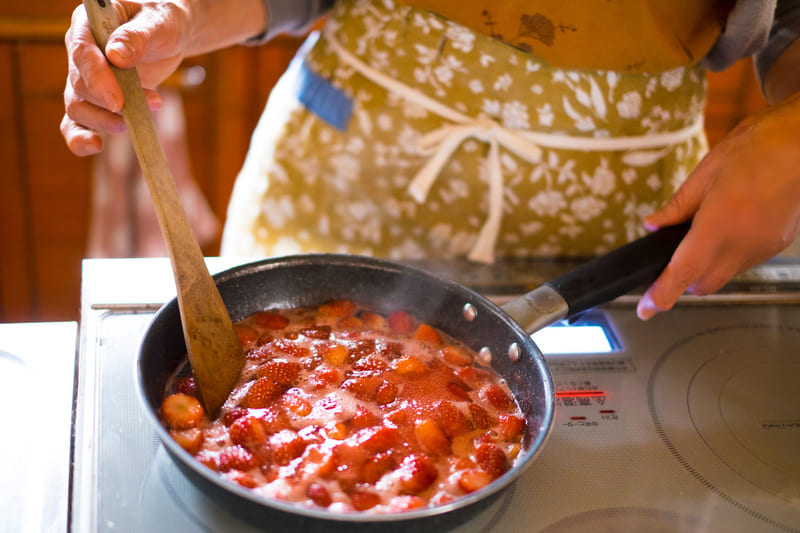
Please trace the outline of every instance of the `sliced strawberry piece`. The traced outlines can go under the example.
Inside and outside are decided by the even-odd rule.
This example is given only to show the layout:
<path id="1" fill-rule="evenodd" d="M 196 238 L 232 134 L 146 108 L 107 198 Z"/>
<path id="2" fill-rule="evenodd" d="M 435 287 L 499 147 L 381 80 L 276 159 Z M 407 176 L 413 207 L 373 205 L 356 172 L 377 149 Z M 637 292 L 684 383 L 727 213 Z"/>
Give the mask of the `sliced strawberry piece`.
<path id="1" fill-rule="evenodd" d="M 371 491 L 359 490 L 361 491 L 356 491 L 351 494 L 350 493 L 351 503 L 354 509 L 358 511 L 364 511 L 373 508 L 382 502 L 379 495 Z"/>
<path id="2" fill-rule="evenodd" d="M 255 380 L 251 385 L 240 403 L 241 407 L 252 409 L 259 409 L 267 407 L 271 401 L 282 394 L 283 388 L 270 378 L 263 377 Z"/>
<path id="3" fill-rule="evenodd" d="M 325 486 L 317 483 L 313 483 L 308 486 L 306 493 L 306 496 L 317 505 L 321 507 L 327 507 L 333 502 L 329 492 Z"/>
<path id="4" fill-rule="evenodd" d="M 197 426 L 204 419 L 205 413 L 203 408 L 198 399 L 183 393 L 175 393 L 165 398 L 162 403 L 161 408 L 161 414 L 164 421 L 171 429 L 188 429 Z"/>
<path id="5" fill-rule="evenodd" d="M 434 418 L 439 424 L 446 435 L 451 439 L 465 433 L 471 429 L 469 421 L 463 413 L 451 401 L 438 401 L 433 404 L 433 414 Z"/>
<path id="6" fill-rule="evenodd" d="M 475 427 L 481 429 L 487 429 L 493 426 L 495 422 L 493 418 L 483 407 L 475 403 L 469 403 L 468 407 L 472 416 L 472 421 Z"/>
<path id="7" fill-rule="evenodd" d="M 434 456 L 449 454 L 451 450 L 450 446 L 450 442 L 447 437 L 435 421 L 430 419 L 424 419 L 415 421 L 414 432 L 417 439 L 424 451 Z"/>
<path id="8" fill-rule="evenodd" d="M 252 453 L 241 445 L 234 445 L 227 447 L 221 451 L 218 457 L 218 463 L 219 471 L 226 472 L 233 470 L 246 471 L 256 467 L 256 461 Z"/>
<path id="9" fill-rule="evenodd" d="M 355 315 L 359 308 L 355 302 L 345 299 L 338 299 L 319 306 L 317 310 L 320 315 L 328 317 L 339 318 Z"/>
<path id="10" fill-rule="evenodd" d="M 259 336 L 254 328 L 241 324 L 234 324 L 234 330 L 241 346 L 246 350 L 252 347 L 256 342 Z"/>
<path id="11" fill-rule="evenodd" d="M 513 404 L 513 402 L 500 385 L 490 384 L 481 389 L 480 396 L 488 402 L 495 408 L 504 410 L 510 408 Z"/>
<path id="12" fill-rule="evenodd" d="M 400 435 L 396 428 L 385 426 L 378 426 L 361 430 L 357 435 L 357 439 L 358 445 L 368 452 L 373 453 L 385 452 L 400 442 Z"/>
<path id="13" fill-rule="evenodd" d="M 476 461 L 480 468 L 489 474 L 493 479 L 499 477 L 508 470 L 509 466 L 507 457 L 501 448 L 495 444 L 489 443 L 483 443 L 476 448 L 475 455 Z"/>
<path id="14" fill-rule="evenodd" d="M 434 328 L 428 324 L 422 323 L 417 328 L 412 335 L 412 339 L 437 347 L 443 344 L 442 338 L 439 332 Z"/>
<path id="15" fill-rule="evenodd" d="M 289 386 L 294 385 L 302 368 L 299 362 L 290 361 L 282 358 L 276 358 L 268 361 L 258 367 L 257 374 L 259 377 L 268 378 L 275 382 L 276 384 Z"/>
<path id="16" fill-rule="evenodd" d="M 383 380 L 376 389 L 374 399 L 380 405 L 384 405 L 390 403 L 395 400 L 398 392 L 398 388 L 396 384 L 388 380 Z"/>
<path id="17" fill-rule="evenodd" d="M 232 470 L 222 475 L 226 478 L 246 488 L 254 489 L 259 485 L 254 478 L 247 473 L 236 470 Z"/>
<path id="18" fill-rule="evenodd" d="M 474 469 L 468 469 L 459 473 L 457 480 L 458 485 L 465 493 L 471 493 L 481 489 L 492 481 L 492 476 L 484 470 Z"/>
<path id="19" fill-rule="evenodd" d="M 188 429 L 170 429 L 169 434 L 184 450 L 193 455 L 197 454 L 200 450 L 204 442 L 204 438 L 202 430 L 198 428 L 190 428 Z"/>
<path id="20" fill-rule="evenodd" d="M 269 439 L 269 444 L 273 459 L 275 463 L 282 466 L 286 465 L 293 459 L 300 456 L 307 446 L 307 442 L 293 430 L 286 429 L 273 434 Z"/>
<path id="21" fill-rule="evenodd" d="M 525 419 L 515 415 L 505 414 L 499 414 L 497 422 L 497 431 L 501 438 L 507 441 L 511 441 L 516 439 L 521 436 L 524 431 L 526 424 Z"/>
<path id="22" fill-rule="evenodd" d="M 456 345 L 447 345 L 440 352 L 443 359 L 450 364 L 460 367 L 466 367 L 472 363 L 472 358 L 466 350 L 460 346 Z"/>
<path id="23" fill-rule="evenodd" d="M 416 321 L 413 316 L 407 312 L 402 310 L 398 310 L 391 313 L 387 318 L 387 324 L 392 331 L 402 334 L 411 334 L 415 329 L 415 325 Z"/>
<path id="24" fill-rule="evenodd" d="M 361 471 L 361 480 L 366 483 L 373 484 L 377 482 L 385 473 L 394 469 L 397 463 L 392 451 L 382 453 L 377 454 L 365 462 Z"/>
<path id="25" fill-rule="evenodd" d="M 392 362 L 392 367 L 397 374 L 406 377 L 420 377 L 430 372 L 430 367 L 423 361 L 412 355 L 404 355 Z"/>
<path id="26" fill-rule="evenodd" d="M 263 328 L 273 330 L 280 330 L 286 328 L 291 321 L 286 317 L 277 312 L 269 311 L 256 312 L 252 317 L 253 322 L 257 325 Z"/>
<path id="27" fill-rule="evenodd" d="M 427 488 L 435 481 L 438 476 L 438 471 L 435 464 L 431 458 L 424 454 L 412 454 L 405 457 L 398 467 L 399 479 L 400 485 L 404 493 L 411 494 L 417 494 L 423 491 Z"/>

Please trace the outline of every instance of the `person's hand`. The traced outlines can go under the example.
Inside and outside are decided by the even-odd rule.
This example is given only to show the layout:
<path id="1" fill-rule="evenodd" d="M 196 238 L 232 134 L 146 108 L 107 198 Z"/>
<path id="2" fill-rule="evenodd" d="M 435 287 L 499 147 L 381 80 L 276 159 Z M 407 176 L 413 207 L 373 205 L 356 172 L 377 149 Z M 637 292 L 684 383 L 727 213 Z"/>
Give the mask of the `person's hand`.
<path id="1" fill-rule="evenodd" d="M 651 230 L 693 219 L 690 231 L 678 247 L 671 260 L 660 276 L 647 290 L 637 306 L 638 317 L 646 320 L 659 312 L 669 310 L 685 291 L 700 295 L 710 294 L 718 290 L 735 275 L 776 255 L 792 243 L 800 231 L 800 151 L 798 147 L 800 136 L 800 93 L 784 102 L 745 120 L 706 156 L 664 207 L 644 220 L 645 226 Z"/>
<path id="2" fill-rule="evenodd" d="M 121 24 L 109 37 L 104 56 L 93 38 L 83 6 L 79 6 L 73 13 L 71 26 L 65 36 L 69 70 L 64 96 L 66 112 L 59 127 L 70 150 L 77 155 L 91 155 L 102 150 L 102 134 L 124 131 L 125 125 L 120 112 L 123 102 L 122 93 L 108 62 L 120 68 L 137 68 L 150 108 L 160 107 L 161 99 L 153 89 L 175 71 L 186 53 L 192 15 L 181 4 L 170 2 L 135 2 L 122 0 L 114 4 L 119 14 Z"/>

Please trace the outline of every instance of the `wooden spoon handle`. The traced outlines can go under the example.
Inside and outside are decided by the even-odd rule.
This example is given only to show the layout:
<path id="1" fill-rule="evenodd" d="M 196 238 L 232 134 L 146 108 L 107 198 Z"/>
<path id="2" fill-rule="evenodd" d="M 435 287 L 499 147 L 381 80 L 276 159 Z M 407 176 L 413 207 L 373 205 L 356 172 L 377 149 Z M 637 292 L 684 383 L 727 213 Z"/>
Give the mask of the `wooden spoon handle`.
<path id="1" fill-rule="evenodd" d="M 120 69 L 111 65 L 123 93 L 124 101 L 122 113 L 150 193 L 169 253 L 174 275 L 184 335 L 189 358 L 204 407 L 210 416 L 215 416 L 235 385 L 245 360 L 242 350 L 221 296 L 206 267 L 201 249 L 189 225 L 154 124 L 137 71 L 133 69 Z M 110 35 L 119 25 L 119 17 L 110 0 L 83 0 L 94 36 L 103 51 Z"/>

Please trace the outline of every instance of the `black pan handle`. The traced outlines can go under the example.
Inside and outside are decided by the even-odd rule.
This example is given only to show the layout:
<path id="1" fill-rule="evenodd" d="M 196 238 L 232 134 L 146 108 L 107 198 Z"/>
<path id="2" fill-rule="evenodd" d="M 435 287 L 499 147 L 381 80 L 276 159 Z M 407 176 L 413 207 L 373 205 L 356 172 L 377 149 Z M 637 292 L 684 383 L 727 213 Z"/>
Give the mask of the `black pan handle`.
<path id="1" fill-rule="evenodd" d="M 689 230 L 690 222 L 678 225 L 662 228 L 604 255 L 595 258 L 557 278 L 546 283 L 562 296 L 569 306 L 568 316 L 572 316 L 623 295 L 632 290 L 655 281 L 669 262 L 674 252 Z"/>
<path id="2" fill-rule="evenodd" d="M 608 302 L 641 286 L 652 283 L 667 265 L 677 247 L 689 230 L 691 221 L 677 225 L 662 228 L 604 255 L 599 256 L 576 268 L 548 282 L 531 292 L 504 305 L 503 309 L 530 334 L 558 320 L 574 316 L 595 306 Z"/>

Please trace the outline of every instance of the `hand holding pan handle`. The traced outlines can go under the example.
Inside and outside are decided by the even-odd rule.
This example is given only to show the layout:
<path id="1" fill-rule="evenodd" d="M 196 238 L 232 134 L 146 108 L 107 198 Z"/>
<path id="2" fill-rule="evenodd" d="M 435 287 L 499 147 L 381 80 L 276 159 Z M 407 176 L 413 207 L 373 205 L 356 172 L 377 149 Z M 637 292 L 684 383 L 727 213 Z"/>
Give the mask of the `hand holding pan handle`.
<path id="1" fill-rule="evenodd" d="M 678 225 L 662 228 L 604 255 L 599 256 L 576 268 L 548 282 L 528 293 L 506 304 L 501 308 L 530 334 L 559 320 L 576 315 L 586 310 L 625 294 L 638 287 L 654 282 L 669 262 L 674 252 L 689 230 L 692 222 L 686 222 Z"/>

